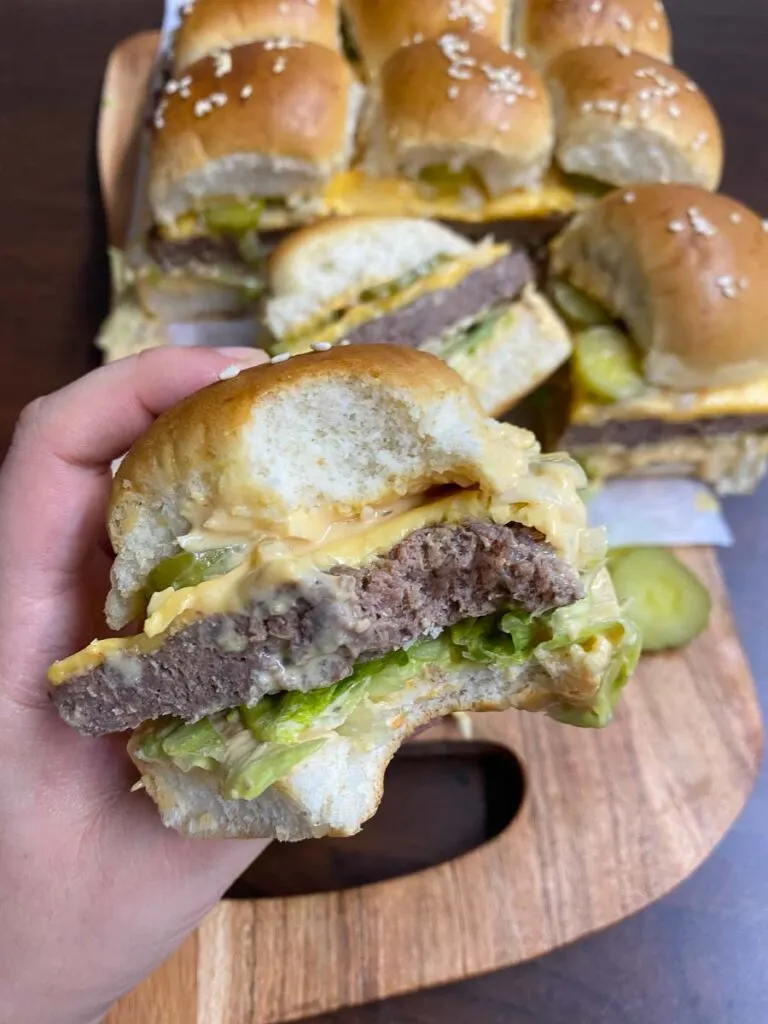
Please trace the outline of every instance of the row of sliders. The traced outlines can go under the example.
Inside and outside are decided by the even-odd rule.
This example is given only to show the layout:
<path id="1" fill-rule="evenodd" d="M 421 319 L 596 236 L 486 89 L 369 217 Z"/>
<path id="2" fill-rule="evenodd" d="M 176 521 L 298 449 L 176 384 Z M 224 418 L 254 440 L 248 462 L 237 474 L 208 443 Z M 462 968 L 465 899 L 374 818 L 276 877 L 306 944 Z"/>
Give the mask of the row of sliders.
<path id="1" fill-rule="evenodd" d="M 502 416 L 535 389 L 535 430 L 549 450 L 567 449 L 582 463 L 591 479 L 641 475 L 686 475 L 708 481 L 719 493 L 749 493 L 765 472 L 768 455 L 768 294 L 761 283 L 768 267 L 768 223 L 733 199 L 692 186 L 645 185 L 613 192 L 575 217 L 551 244 L 545 282 L 537 283 L 536 268 L 523 252 L 489 240 L 473 245 L 443 226 L 419 219 L 354 218 L 334 220 L 298 231 L 278 247 L 270 262 L 270 296 L 264 309 L 274 358 L 344 344 L 392 342 L 437 353 L 472 385 L 486 412 Z"/>
<path id="2" fill-rule="evenodd" d="M 327 0 L 199 0 L 188 4 L 175 40 L 170 71 L 153 116 L 148 193 L 151 225 L 131 259 L 145 313 L 167 319 L 237 314 L 247 307 L 259 285 L 261 251 L 257 234 L 327 215 L 434 216 L 449 220 L 483 222 L 573 213 L 609 188 L 642 181 L 681 181 L 716 189 L 722 170 L 722 139 L 717 116 L 696 83 L 671 64 L 668 22 L 658 0 L 531 0 L 515 7 L 497 0 L 389 0 L 377 3 Z"/>

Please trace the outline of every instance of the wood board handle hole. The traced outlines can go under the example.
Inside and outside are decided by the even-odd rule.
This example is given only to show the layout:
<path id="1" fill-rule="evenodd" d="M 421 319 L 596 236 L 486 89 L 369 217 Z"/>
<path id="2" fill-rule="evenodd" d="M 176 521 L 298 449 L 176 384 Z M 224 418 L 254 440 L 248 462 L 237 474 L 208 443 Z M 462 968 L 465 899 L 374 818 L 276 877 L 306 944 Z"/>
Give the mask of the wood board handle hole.
<path id="1" fill-rule="evenodd" d="M 305 895 L 342 890 L 380 882 L 430 868 L 467 853 L 499 835 L 514 820 L 524 801 L 524 775 L 519 761 L 508 748 L 488 742 L 420 742 L 403 747 L 388 769 L 383 799 L 379 811 L 357 836 L 349 838 L 327 838 L 294 844 L 274 844 L 250 867 L 226 895 L 232 899 L 254 899 Z"/>

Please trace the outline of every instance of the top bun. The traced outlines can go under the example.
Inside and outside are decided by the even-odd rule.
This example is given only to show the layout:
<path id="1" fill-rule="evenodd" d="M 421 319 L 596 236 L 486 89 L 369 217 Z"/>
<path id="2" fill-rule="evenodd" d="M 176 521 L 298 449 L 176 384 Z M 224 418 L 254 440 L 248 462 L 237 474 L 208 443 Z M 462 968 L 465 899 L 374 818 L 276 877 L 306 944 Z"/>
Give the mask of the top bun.
<path id="1" fill-rule="evenodd" d="M 501 46 L 509 40 L 511 3 L 507 0 L 391 0 L 345 0 L 343 7 L 347 17 L 356 48 L 369 75 L 373 78 L 387 59 L 400 47 L 438 36 L 446 32 L 474 32 L 484 36 Z"/>
<path id="2" fill-rule="evenodd" d="M 478 173 L 488 193 L 494 196 L 512 189 L 538 185 L 551 160 L 554 139 L 553 118 L 547 89 L 537 72 L 519 57 L 478 34 L 449 34 L 399 49 L 381 68 L 376 102 L 369 113 L 367 167 L 372 173 L 417 178 L 426 167 L 445 164 L 454 172 L 470 166 Z"/>
<path id="3" fill-rule="evenodd" d="M 520 0 L 516 20 L 516 39 L 521 46 L 525 47 L 532 62 L 542 68 L 561 53 L 584 46 L 595 45 L 613 45 L 649 55 L 667 63 L 671 61 L 671 29 L 661 0 Z"/>
<path id="4" fill-rule="evenodd" d="M 243 45 L 231 51 L 227 75 L 219 76 L 219 58 L 204 58 L 168 84 L 157 110 L 150 163 L 149 196 L 156 221 L 169 223 L 208 196 L 281 196 L 318 189 L 331 175 L 347 166 L 352 156 L 355 122 L 362 90 L 348 64 L 339 53 L 316 44 L 276 39 Z"/>
<path id="5" fill-rule="evenodd" d="M 768 262 L 768 232 L 760 217 L 733 199 L 692 186 L 677 185 L 646 185 L 612 193 L 578 216 L 552 244 L 551 270 L 605 307 L 617 319 L 625 322 L 645 356 L 645 375 L 652 384 L 687 390 L 737 384 L 768 373 L 768 291 L 762 282 Z"/>
<path id="6" fill-rule="evenodd" d="M 315 43 L 333 49 L 340 49 L 338 10 L 338 0 L 194 0 L 183 17 L 174 39 L 173 50 L 173 70 L 176 75 L 202 58 L 218 52 L 220 69 L 224 78 L 228 64 L 226 51 L 246 43 L 273 38 L 288 38 Z"/>
<path id="7" fill-rule="evenodd" d="M 355 298 L 365 286 L 395 279 L 439 255 L 460 256 L 472 250 L 473 246 L 467 239 L 442 225 L 425 219 L 398 217 L 356 216 L 329 220 L 297 231 L 287 237 L 273 252 L 269 265 L 269 284 L 272 297 L 267 306 L 267 322 L 274 335 L 280 338 L 323 309 L 327 303 L 353 293 Z"/>
<path id="8" fill-rule="evenodd" d="M 331 521 L 358 515 L 362 509 L 443 484 L 477 485 L 495 494 L 512 473 L 513 481 L 528 467 L 524 455 L 539 453 L 532 434 L 485 419 L 469 387 L 436 356 L 397 346 L 372 345 L 343 347 L 254 368 L 197 392 L 160 417 L 123 460 L 114 482 L 108 529 L 116 554 L 107 609 L 110 624 L 125 624 L 135 612 L 134 602 L 153 566 L 176 550 L 175 540 L 196 528 L 221 533 L 223 545 L 232 534 L 321 539 Z M 522 468 L 513 457 L 516 446 L 523 457 Z"/>
<path id="9" fill-rule="evenodd" d="M 557 125 L 557 159 L 565 171 L 620 186 L 643 182 L 676 182 L 696 184 L 714 191 L 720 182 L 723 164 L 722 135 L 717 115 L 705 95 L 691 79 L 680 70 L 645 55 L 610 46 L 590 46 L 564 52 L 549 65 L 546 75 L 553 101 Z"/>

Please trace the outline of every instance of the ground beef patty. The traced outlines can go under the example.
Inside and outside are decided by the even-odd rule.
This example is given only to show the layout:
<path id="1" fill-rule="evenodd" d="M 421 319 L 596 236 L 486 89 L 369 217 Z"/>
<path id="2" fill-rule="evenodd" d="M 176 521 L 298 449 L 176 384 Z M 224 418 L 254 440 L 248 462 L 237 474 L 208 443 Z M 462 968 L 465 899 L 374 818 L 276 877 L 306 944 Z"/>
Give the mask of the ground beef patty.
<path id="1" fill-rule="evenodd" d="M 193 262 L 206 265 L 215 265 L 223 263 L 244 264 L 236 239 L 230 236 L 212 237 L 199 236 L 181 240 L 171 240 L 162 238 L 157 232 L 151 232 L 147 242 L 147 249 L 153 260 L 165 271 L 186 267 Z"/>
<path id="2" fill-rule="evenodd" d="M 570 604 L 584 595 L 578 576 L 535 531 L 519 525 L 501 526 L 473 519 L 459 526 L 439 525 L 416 530 L 391 551 L 360 568 L 340 567 L 254 598 L 247 613 L 212 616 L 189 625 L 167 640 L 157 652 L 134 659 L 117 658 L 53 690 L 53 698 L 64 718 L 83 733 L 96 734 L 136 727 L 145 720 L 171 714 L 190 720 L 243 703 L 253 704 L 266 693 L 289 689 L 305 690 L 329 684 L 347 676 L 357 661 L 375 658 L 460 621 L 516 604 L 533 613 Z"/>
<path id="3" fill-rule="evenodd" d="M 413 347 L 440 336 L 457 325 L 476 316 L 484 310 L 504 301 L 512 301 L 519 295 L 525 285 L 535 279 L 533 263 L 525 253 L 517 251 L 508 254 L 489 266 L 472 271 L 455 287 L 430 292 L 388 315 L 371 320 L 352 330 L 345 338 L 352 343 L 380 343 L 389 341 Z"/>
<path id="4" fill-rule="evenodd" d="M 618 445 L 628 448 L 674 440 L 697 439 L 768 431 L 768 414 L 754 415 L 713 417 L 681 422 L 647 419 L 610 421 L 601 425 L 572 425 L 558 443 L 565 448 L 576 448 L 586 445 Z"/>

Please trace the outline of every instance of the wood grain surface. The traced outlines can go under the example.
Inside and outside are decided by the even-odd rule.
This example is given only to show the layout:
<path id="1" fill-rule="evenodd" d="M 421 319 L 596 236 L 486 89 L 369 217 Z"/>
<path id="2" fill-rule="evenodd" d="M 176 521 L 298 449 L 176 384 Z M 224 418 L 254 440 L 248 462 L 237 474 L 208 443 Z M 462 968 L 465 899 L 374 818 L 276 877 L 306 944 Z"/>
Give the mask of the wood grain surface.
<path id="1" fill-rule="evenodd" d="M 27 401 L 76 377 L 97 362 L 90 342 L 108 303 L 108 270 L 93 143 L 102 77 L 111 49 L 126 37 L 160 22 L 159 0 L 5 0 L 0 6 L 0 72 L 5 100 L 0 115 L 6 147 L 0 171 L 3 232 L 0 236 L 0 435 L 7 446 L 18 411 Z M 768 784 L 763 773 L 747 810 L 697 873 L 655 906 L 609 930 L 530 963 L 459 984 L 315 1018 L 313 1024 L 581 1024 L 764 1024 L 768 1018 L 768 871 Z M 724 120 L 728 158 L 724 189 L 768 214 L 768 114 L 764 41 L 768 33 L 768 6 L 751 0 L 669 0 L 678 64 L 705 86 Z M 738 546 L 721 556 L 740 630 L 762 693 L 768 671 L 768 637 L 766 630 L 765 566 L 768 562 L 768 487 L 756 499 L 727 504 Z M 433 843 L 428 831 L 408 833 L 409 847 L 380 857 L 395 871 L 404 864 L 428 862 Z M 358 878 L 345 864 L 334 865 L 324 852 L 323 869 L 338 886 Z M 193 1021 L 189 1008 L 174 1007 L 165 1020 Z M 197 951 L 190 945 L 185 962 L 198 976 Z M 731 694 L 725 690 L 714 708 L 730 709 Z M 657 853 L 648 847 L 645 862 L 652 864 Z M 697 780 L 689 780 L 689 790 L 697 793 Z M 610 735 L 623 729 L 621 717 Z"/>
<path id="2" fill-rule="evenodd" d="M 682 553 L 714 593 L 715 611 L 709 631 L 685 651 L 644 659 L 614 725 L 602 732 L 564 728 L 540 716 L 511 713 L 473 715 L 476 738 L 514 751 L 526 776 L 525 796 L 515 820 L 499 837 L 460 858 L 406 877 L 344 891 L 276 899 L 223 902 L 208 918 L 193 941 L 109 1017 L 109 1024 L 160 1024 L 165 1021 L 176 990 L 195 959 L 196 1020 L 210 1024 L 271 1024 L 470 977 L 536 957 L 623 919 L 669 891 L 701 863 L 741 811 L 757 774 L 762 746 L 762 723 L 755 690 L 730 618 L 720 573 L 709 550 Z M 424 829 L 429 829 L 429 807 L 423 808 Z"/>

